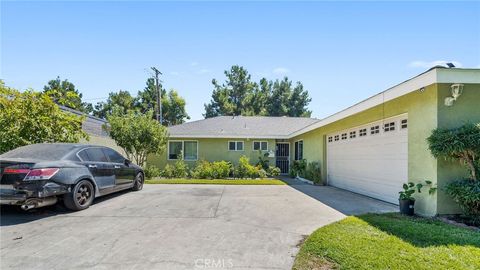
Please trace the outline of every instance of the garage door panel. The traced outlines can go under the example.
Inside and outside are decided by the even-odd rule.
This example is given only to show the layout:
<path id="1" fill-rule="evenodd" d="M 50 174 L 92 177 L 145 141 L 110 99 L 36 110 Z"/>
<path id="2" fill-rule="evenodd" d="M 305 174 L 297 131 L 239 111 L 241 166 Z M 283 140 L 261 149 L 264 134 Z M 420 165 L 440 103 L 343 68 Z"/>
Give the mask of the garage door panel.
<path id="1" fill-rule="evenodd" d="M 357 131 L 357 137 L 360 129 L 366 128 L 368 132 L 365 137 L 348 138 L 345 140 L 327 142 L 327 170 L 328 184 L 334 186 L 376 198 L 394 203 L 398 203 L 398 192 L 401 190 L 402 184 L 408 180 L 408 134 L 407 129 L 400 129 L 400 120 L 408 119 L 405 114 L 404 115 L 352 129 L 342 131 L 326 136 L 332 137 L 353 131 Z M 388 123 L 395 122 L 395 130 L 382 129 L 384 122 Z M 370 134 L 370 127 L 380 125 L 380 133 L 373 135 Z"/>

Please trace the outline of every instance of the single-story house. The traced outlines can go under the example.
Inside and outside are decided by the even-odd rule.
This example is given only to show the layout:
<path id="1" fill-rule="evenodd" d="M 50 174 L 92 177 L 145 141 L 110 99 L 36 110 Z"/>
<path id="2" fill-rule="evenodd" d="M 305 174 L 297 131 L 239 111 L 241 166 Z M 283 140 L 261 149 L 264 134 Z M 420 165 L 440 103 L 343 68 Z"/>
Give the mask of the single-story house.
<path id="1" fill-rule="evenodd" d="M 222 160 L 236 162 L 241 155 L 249 156 L 252 163 L 256 162 L 259 150 L 270 152 L 271 163 L 280 167 L 283 173 L 287 173 L 293 160 L 305 159 L 309 161 L 315 161 L 321 164 L 323 180 L 326 184 L 389 202 L 398 204 L 398 193 L 406 181 L 418 182 L 430 180 L 440 188 L 434 195 L 429 195 L 425 192 L 417 195 L 416 211 L 423 215 L 429 215 L 456 213 L 460 210 L 441 189 L 449 181 L 467 175 L 466 170 L 458 164 L 433 158 L 428 148 L 426 139 L 436 127 L 451 128 L 456 127 L 467 121 L 480 122 L 480 69 L 468 69 L 436 67 L 429 70 L 350 107 L 323 119 L 279 117 L 269 117 L 223 116 L 185 123 L 168 128 L 170 136 L 166 153 L 160 156 L 151 156 L 147 162 L 163 168 L 165 164 L 175 162 L 183 152 L 185 162 L 193 166 L 196 161 L 203 159 L 211 161 Z"/>

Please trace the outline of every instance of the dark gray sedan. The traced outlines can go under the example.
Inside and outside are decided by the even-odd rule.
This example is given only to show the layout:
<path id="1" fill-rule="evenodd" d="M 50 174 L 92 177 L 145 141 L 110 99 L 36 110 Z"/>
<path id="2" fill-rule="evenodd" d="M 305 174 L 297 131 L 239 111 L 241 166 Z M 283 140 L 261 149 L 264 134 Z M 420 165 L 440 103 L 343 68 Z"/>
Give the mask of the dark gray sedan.
<path id="1" fill-rule="evenodd" d="M 72 210 L 82 210 L 88 208 L 92 203 L 94 198 L 118 191 L 128 189 L 137 191 L 142 189 L 144 181 L 144 174 L 141 168 L 133 163 L 111 148 L 101 146 L 78 144 L 56 143 L 54 144 L 36 144 L 21 147 L 0 155 L 0 204 L 19 205 L 25 210 L 55 204 L 59 199 L 63 200 L 66 207 Z"/>

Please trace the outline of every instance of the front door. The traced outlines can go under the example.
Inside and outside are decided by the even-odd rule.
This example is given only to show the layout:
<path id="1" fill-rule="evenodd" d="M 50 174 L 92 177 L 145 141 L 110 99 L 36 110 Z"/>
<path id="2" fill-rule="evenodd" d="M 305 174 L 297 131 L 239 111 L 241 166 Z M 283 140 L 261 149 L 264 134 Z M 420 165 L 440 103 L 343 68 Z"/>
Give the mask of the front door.
<path id="1" fill-rule="evenodd" d="M 290 144 L 288 142 L 284 142 L 280 143 L 280 142 L 276 144 L 276 167 L 280 168 L 281 173 L 284 174 L 288 174 L 289 172 L 289 156 L 290 152 L 289 148 Z"/>

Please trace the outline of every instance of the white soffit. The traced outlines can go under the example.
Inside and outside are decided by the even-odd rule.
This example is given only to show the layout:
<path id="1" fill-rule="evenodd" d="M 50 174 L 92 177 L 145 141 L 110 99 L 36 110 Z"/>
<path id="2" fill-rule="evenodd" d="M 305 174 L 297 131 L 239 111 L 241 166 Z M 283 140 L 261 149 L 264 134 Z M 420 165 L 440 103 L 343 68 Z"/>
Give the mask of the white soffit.
<path id="1" fill-rule="evenodd" d="M 406 81 L 392 87 L 382 92 L 356 104 L 341 111 L 325 118 L 313 124 L 291 134 L 289 137 L 294 137 L 321 127 L 376 106 L 427 86 L 436 83 L 480 83 L 480 69 L 462 69 L 434 68 Z"/>

